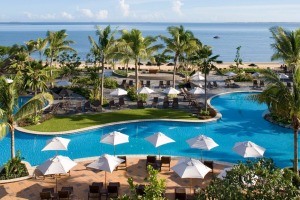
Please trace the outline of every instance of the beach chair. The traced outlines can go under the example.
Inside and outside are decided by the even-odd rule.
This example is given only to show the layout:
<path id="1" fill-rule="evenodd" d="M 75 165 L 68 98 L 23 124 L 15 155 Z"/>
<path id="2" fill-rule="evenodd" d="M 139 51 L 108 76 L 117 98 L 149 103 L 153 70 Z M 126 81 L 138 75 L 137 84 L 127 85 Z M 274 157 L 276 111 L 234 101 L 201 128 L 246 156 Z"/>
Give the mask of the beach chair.
<path id="1" fill-rule="evenodd" d="M 119 187 L 117 186 L 112 185 L 108 185 L 107 188 L 107 199 L 116 198 L 118 198 L 119 194 Z"/>
<path id="2" fill-rule="evenodd" d="M 156 165 L 156 156 L 154 156 L 148 155 L 146 159 L 146 169 L 148 165 Z"/>
<path id="3" fill-rule="evenodd" d="M 91 105 L 93 111 L 100 112 L 102 111 L 102 108 L 100 100 L 96 100 L 92 102 Z"/>
<path id="4" fill-rule="evenodd" d="M 119 170 L 119 168 L 125 169 L 127 172 L 127 157 L 125 156 L 118 156 L 116 157 L 125 160 L 117 166 L 117 170 Z"/>
<path id="5" fill-rule="evenodd" d="M 140 80 L 140 86 L 143 87 L 145 86 L 143 85 L 145 85 L 143 80 Z"/>
<path id="6" fill-rule="evenodd" d="M 134 80 L 129 80 L 128 86 L 133 87 L 134 86 L 133 81 Z"/>
<path id="7" fill-rule="evenodd" d="M 66 190 L 60 190 L 62 191 L 58 191 L 58 198 L 59 200 L 62 199 L 68 199 L 69 200 L 70 198 L 70 192 Z"/>
<path id="8" fill-rule="evenodd" d="M 147 80 L 146 85 L 146 87 L 150 88 L 151 84 L 150 80 Z"/>
<path id="9" fill-rule="evenodd" d="M 118 103 L 119 107 L 126 107 L 126 106 L 125 102 L 124 97 L 119 97 L 119 102 Z"/>
<path id="10" fill-rule="evenodd" d="M 286 84 L 289 89 L 293 88 L 292 87 L 291 82 L 287 82 Z"/>
<path id="11" fill-rule="evenodd" d="M 43 200 L 52 200 L 53 199 L 53 195 L 52 197 L 51 192 L 40 192 L 40 199 Z"/>
<path id="12" fill-rule="evenodd" d="M 170 172 L 171 157 L 169 156 L 163 156 L 161 157 L 160 166 L 160 170 L 161 172 L 161 168 L 164 167 L 168 167 Z"/>
<path id="13" fill-rule="evenodd" d="M 88 102 L 85 102 L 84 107 L 84 112 L 91 111 L 92 111 L 92 109 L 90 101 L 86 101 Z"/>
<path id="14" fill-rule="evenodd" d="M 207 88 L 213 88 L 213 86 L 210 81 L 207 83 Z"/>
<path id="15" fill-rule="evenodd" d="M 127 85 L 126 80 L 125 78 L 123 81 L 122 79 L 122 82 L 120 86 L 121 87 L 126 88 L 126 83 Z"/>
<path id="16" fill-rule="evenodd" d="M 111 100 L 109 103 L 109 108 L 112 109 L 119 107 L 117 106 L 119 105 L 115 104 L 114 100 Z"/>
<path id="17" fill-rule="evenodd" d="M 158 102 L 158 97 L 153 97 L 152 106 L 152 108 L 157 108 Z"/>

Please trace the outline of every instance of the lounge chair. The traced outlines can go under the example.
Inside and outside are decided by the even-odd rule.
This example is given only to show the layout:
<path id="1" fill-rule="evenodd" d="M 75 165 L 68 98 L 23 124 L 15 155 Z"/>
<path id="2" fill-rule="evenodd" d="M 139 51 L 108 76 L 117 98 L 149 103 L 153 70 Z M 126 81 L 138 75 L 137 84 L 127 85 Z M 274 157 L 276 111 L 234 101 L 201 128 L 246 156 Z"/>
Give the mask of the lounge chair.
<path id="1" fill-rule="evenodd" d="M 258 86 L 258 82 L 255 78 L 253 81 L 253 88 L 257 88 Z"/>
<path id="2" fill-rule="evenodd" d="M 187 196 L 186 189 L 184 188 L 175 188 L 175 199 L 178 200 L 187 200 Z"/>
<path id="3" fill-rule="evenodd" d="M 147 80 L 146 85 L 146 87 L 150 88 L 151 84 L 150 80 Z"/>
<path id="4" fill-rule="evenodd" d="M 161 168 L 164 167 L 168 167 L 170 172 L 171 157 L 169 156 L 163 156 L 161 157 L 160 166 L 160 170 L 161 172 Z"/>
<path id="5" fill-rule="evenodd" d="M 137 103 L 137 108 L 141 109 L 145 108 L 143 104 L 143 101 L 142 100 L 138 100 Z"/>
<path id="6" fill-rule="evenodd" d="M 158 101 L 158 97 L 153 97 L 152 107 L 155 108 L 157 108 Z"/>
<path id="7" fill-rule="evenodd" d="M 173 108 L 179 108 L 178 99 L 179 98 L 173 98 L 172 107 Z"/>
<path id="8" fill-rule="evenodd" d="M 126 107 L 126 106 L 125 102 L 124 97 L 120 97 L 119 100 L 119 104 L 118 102 L 119 107 Z"/>
<path id="9" fill-rule="evenodd" d="M 213 173 L 214 166 L 214 162 L 213 161 L 209 161 L 205 160 L 203 163 L 204 165 L 212 169 L 211 173 L 212 172 Z"/>
<path id="10" fill-rule="evenodd" d="M 168 97 L 165 97 L 163 103 L 163 108 L 169 108 L 170 104 L 169 99 L 168 101 Z"/>
<path id="11" fill-rule="evenodd" d="M 172 81 L 168 80 L 166 82 L 166 88 L 172 87 L 171 86 L 171 82 Z"/>
<path id="12" fill-rule="evenodd" d="M 119 107 L 117 106 L 119 105 L 115 104 L 114 100 L 111 100 L 109 103 L 109 108 L 112 109 Z"/>
<path id="13" fill-rule="evenodd" d="M 156 165 L 156 156 L 154 156 L 148 155 L 146 161 L 146 167 L 149 165 L 153 165 L 151 166 Z"/>
<path id="14" fill-rule="evenodd" d="M 143 85 L 145 85 L 143 80 L 140 80 L 140 86 L 143 87 L 145 86 Z"/>
<path id="15" fill-rule="evenodd" d="M 84 112 L 91 111 L 93 110 L 91 105 L 90 101 L 86 101 L 88 102 L 85 102 L 84 107 Z"/>
<path id="16" fill-rule="evenodd" d="M 162 88 L 166 87 L 165 86 L 163 82 L 164 81 L 159 81 L 159 86 L 157 87 Z"/>
<path id="17" fill-rule="evenodd" d="M 99 186 L 95 185 L 89 185 L 88 198 L 88 199 L 93 198 L 91 199 L 98 198 L 98 200 L 100 196 L 100 192 L 101 188 Z"/>
<path id="18" fill-rule="evenodd" d="M 139 184 L 141 185 L 137 185 L 136 188 L 136 193 L 138 196 L 142 196 L 145 195 L 145 185 L 143 184 Z"/>
<path id="19" fill-rule="evenodd" d="M 287 82 L 286 84 L 289 89 L 293 87 L 292 86 L 291 82 Z"/>
<path id="20" fill-rule="evenodd" d="M 219 88 L 218 87 L 217 81 L 213 81 L 213 85 L 215 88 Z"/>
<path id="21" fill-rule="evenodd" d="M 129 80 L 129 82 L 128 86 L 133 87 L 134 86 L 133 81 L 134 80 Z"/>
<path id="22" fill-rule="evenodd" d="M 70 199 L 70 195 L 71 195 L 69 191 L 65 190 L 60 190 L 62 191 L 58 191 L 58 198 L 59 200 L 62 199 L 68 199 L 69 200 Z"/>
<path id="23" fill-rule="evenodd" d="M 264 86 L 264 81 L 262 80 L 260 80 L 260 87 L 264 87 L 265 85 Z"/>
<path id="24" fill-rule="evenodd" d="M 119 187 L 114 185 L 108 185 L 107 188 L 107 199 L 116 198 L 118 198 L 119 194 Z"/>
<path id="25" fill-rule="evenodd" d="M 209 81 L 207 85 L 207 88 L 213 88 L 213 84 Z"/>
<path id="26" fill-rule="evenodd" d="M 118 156 L 116 157 L 125 160 L 117 166 L 117 170 L 119 170 L 121 168 L 126 170 L 127 172 L 127 157 L 125 156 Z"/>
<path id="27" fill-rule="evenodd" d="M 91 108 L 92 106 L 93 111 L 97 112 L 101 112 L 102 110 L 102 108 L 100 100 L 95 100 L 95 101 L 91 103 Z"/>
<path id="28" fill-rule="evenodd" d="M 53 196 L 52 196 L 51 192 L 40 192 L 40 196 L 41 200 L 51 200 L 55 197 Z"/>
<path id="29" fill-rule="evenodd" d="M 126 88 L 126 83 L 127 85 L 126 80 L 127 79 L 124 79 L 121 84 L 120 87 Z"/>

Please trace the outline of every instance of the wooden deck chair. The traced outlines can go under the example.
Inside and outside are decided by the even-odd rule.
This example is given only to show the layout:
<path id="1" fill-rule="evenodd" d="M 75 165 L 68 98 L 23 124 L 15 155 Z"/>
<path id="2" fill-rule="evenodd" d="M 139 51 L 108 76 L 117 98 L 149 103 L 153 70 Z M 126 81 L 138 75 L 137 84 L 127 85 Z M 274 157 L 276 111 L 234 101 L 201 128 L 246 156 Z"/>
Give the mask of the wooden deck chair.
<path id="1" fill-rule="evenodd" d="M 158 102 L 158 97 L 153 97 L 152 106 L 153 108 L 157 108 Z"/>
<path id="2" fill-rule="evenodd" d="M 168 167 L 170 172 L 171 158 L 170 156 L 163 156 L 161 157 L 160 166 L 160 170 L 161 172 L 161 168 L 164 167 Z"/>
<path id="3" fill-rule="evenodd" d="M 150 88 L 151 84 L 150 80 L 147 80 L 146 84 L 147 85 L 145 86 Z"/>
<path id="4" fill-rule="evenodd" d="M 179 108 L 178 98 L 173 98 L 172 107 L 173 108 Z"/>

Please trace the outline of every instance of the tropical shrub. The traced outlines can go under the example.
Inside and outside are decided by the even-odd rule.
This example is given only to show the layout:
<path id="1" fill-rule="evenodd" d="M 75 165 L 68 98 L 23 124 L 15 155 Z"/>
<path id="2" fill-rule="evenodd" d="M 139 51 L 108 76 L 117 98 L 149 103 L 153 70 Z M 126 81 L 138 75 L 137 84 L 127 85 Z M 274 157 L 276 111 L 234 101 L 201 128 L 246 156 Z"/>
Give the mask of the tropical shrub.
<path id="1" fill-rule="evenodd" d="M 295 173 L 291 170 L 283 170 L 277 167 L 274 163 L 272 159 L 266 158 L 262 158 L 254 160 L 248 160 L 244 162 L 241 162 L 233 167 L 232 170 L 228 171 L 226 175 L 223 179 L 216 178 L 212 180 L 198 199 L 237 199 L 241 200 L 252 199 L 297 199 L 300 197 L 299 186 L 299 175 Z M 203 197 L 205 193 L 205 197 Z"/>
<path id="2" fill-rule="evenodd" d="M 252 75 L 247 73 L 239 73 L 232 79 L 236 82 L 243 82 L 252 81 L 253 79 Z"/>
<path id="3" fill-rule="evenodd" d="M 21 162 L 23 158 L 22 159 L 20 151 L 17 151 L 16 156 L 8 161 L 4 166 L 3 170 L 0 173 L 0 180 L 4 180 L 17 178 L 22 177 L 30 175 L 29 174 L 26 167 L 24 163 Z"/>
<path id="4" fill-rule="evenodd" d="M 112 89 L 116 89 L 118 86 L 118 82 L 114 79 L 110 77 L 105 77 L 104 80 L 104 87 L 107 88 Z"/>
<path id="5" fill-rule="evenodd" d="M 127 91 L 127 95 L 130 100 L 132 101 L 136 101 L 138 97 L 136 93 L 136 89 L 133 87 L 128 87 Z"/>

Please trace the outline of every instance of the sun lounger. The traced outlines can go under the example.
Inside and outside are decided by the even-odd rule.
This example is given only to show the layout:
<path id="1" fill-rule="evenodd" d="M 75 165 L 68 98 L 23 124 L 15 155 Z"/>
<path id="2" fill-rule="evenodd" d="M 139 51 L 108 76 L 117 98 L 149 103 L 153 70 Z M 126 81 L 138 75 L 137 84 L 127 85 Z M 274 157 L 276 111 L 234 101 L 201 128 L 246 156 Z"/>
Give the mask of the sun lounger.
<path id="1" fill-rule="evenodd" d="M 125 102 L 124 97 L 120 97 L 119 100 L 119 104 L 118 102 L 119 107 L 126 107 L 126 106 Z"/>
<path id="2" fill-rule="evenodd" d="M 213 173 L 214 166 L 214 162 L 213 161 L 209 161 L 205 160 L 203 163 L 204 165 L 212 169 L 211 173 L 212 172 Z"/>
<path id="3" fill-rule="evenodd" d="M 146 87 L 150 88 L 151 84 L 151 83 L 149 79 L 146 83 Z"/>
<path id="4" fill-rule="evenodd" d="M 171 157 L 169 156 L 162 156 L 160 162 L 160 170 L 161 172 L 161 168 L 164 167 L 168 167 L 170 172 Z"/>
<path id="5" fill-rule="evenodd" d="M 100 192 L 101 188 L 99 186 L 95 185 L 89 185 L 88 200 L 91 198 L 92 199 L 96 198 L 99 199 L 100 197 Z"/>
<path id="6" fill-rule="evenodd" d="M 265 85 L 264 86 L 264 81 L 262 80 L 260 80 L 260 87 L 264 87 Z"/>
<path id="7" fill-rule="evenodd" d="M 253 81 L 253 88 L 257 88 L 258 86 L 258 82 L 255 78 Z"/>
<path id="8" fill-rule="evenodd" d="M 187 200 L 187 196 L 186 189 L 184 188 L 175 188 L 175 199 L 178 200 Z"/>
<path id="9" fill-rule="evenodd" d="M 179 98 L 173 98 L 172 107 L 173 108 L 179 108 L 178 99 Z"/>
<path id="10" fill-rule="evenodd" d="M 141 109 L 145 108 L 143 104 L 143 101 L 141 100 L 140 99 L 137 103 L 137 108 Z"/>
<path id="11" fill-rule="evenodd" d="M 158 102 L 158 97 L 153 97 L 152 107 L 155 108 L 157 108 Z"/>
<path id="12" fill-rule="evenodd" d="M 213 81 L 213 86 L 214 88 L 218 88 L 218 86 L 217 81 Z"/>
<path id="13" fill-rule="evenodd" d="M 165 86 L 163 82 L 164 81 L 159 81 L 159 86 L 157 87 L 161 88 L 165 88 Z"/>
<path id="14" fill-rule="evenodd" d="M 166 82 L 166 88 L 172 87 L 171 86 L 171 82 L 172 81 L 168 80 Z"/>
<path id="15" fill-rule="evenodd" d="M 117 170 L 119 170 L 121 168 L 126 170 L 127 172 L 127 157 L 125 156 L 116 156 L 119 158 L 125 160 L 117 166 Z"/>

